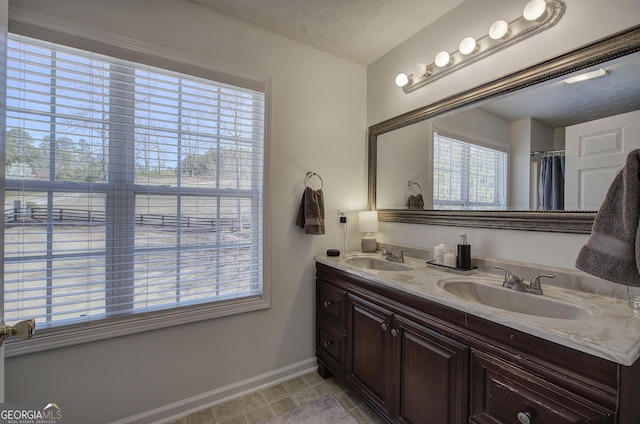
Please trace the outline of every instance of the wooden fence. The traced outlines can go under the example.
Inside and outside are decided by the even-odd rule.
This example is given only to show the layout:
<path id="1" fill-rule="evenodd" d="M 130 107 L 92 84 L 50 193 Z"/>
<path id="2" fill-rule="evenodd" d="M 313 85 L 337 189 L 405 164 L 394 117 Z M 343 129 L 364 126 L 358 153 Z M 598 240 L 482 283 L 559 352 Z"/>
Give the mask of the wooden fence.
<path id="1" fill-rule="evenodd" d="M 249 220 L 244 220 L 240 218 L 210 218 L 156 214 L 135 214 L 135 225 L 162 228 L 183 228 L 216 231 L 220 230 L 233 231 L 250 228 Z M 67 223 L 72 224 L 84 223 L 89 224 L 106 224 L 106 216 L 105 212 L 71 208 L 53 208 L 52 213 L 52 223 L 57 224 Z M 23 208 L 15 207 L 10 210 L 5 210 L 5 224 L 9 226 L 13 224 L 44 223 L 48 222 L 49 213 L 46 207 L 31 207 Z"/>

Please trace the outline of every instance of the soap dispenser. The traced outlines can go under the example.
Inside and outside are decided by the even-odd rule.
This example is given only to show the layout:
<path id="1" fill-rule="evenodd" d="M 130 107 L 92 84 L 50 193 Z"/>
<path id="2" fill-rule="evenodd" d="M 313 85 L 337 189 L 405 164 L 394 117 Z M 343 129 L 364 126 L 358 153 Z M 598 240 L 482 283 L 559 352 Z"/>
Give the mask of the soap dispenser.
<path id="1" fill-rule="evenodd" d="M 468 243 L 467 237 L 466 233 L 459 236 L 459 243 L 457 247 L 457 258 L 456 267 L 460 269 L 471 269 L 471 255 L 470 251 L 471 247 Z"/>

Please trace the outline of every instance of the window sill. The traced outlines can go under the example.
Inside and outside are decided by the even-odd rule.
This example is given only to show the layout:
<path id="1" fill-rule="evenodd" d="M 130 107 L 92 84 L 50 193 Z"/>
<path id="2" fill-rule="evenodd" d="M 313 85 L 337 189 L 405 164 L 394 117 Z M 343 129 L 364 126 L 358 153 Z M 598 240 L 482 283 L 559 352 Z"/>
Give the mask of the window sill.
<path id="1" fill-rule="evenodd" d="M 36 332 L 33 338 L 28 340 L 11 340 L 5 343 L 5 357 L 12 357 L 102 340 L 196 322 L 226 316 L 270 308 L 270 303 L 263 298 L 253 297 L 245 299 L 226 302 L 219 302 L 177 309 L 172 309 L 144 314 L 138 314 L 86 323 L 70 325 L 56 328 L 45 329 L 39 332 L 36 324 Z"/>

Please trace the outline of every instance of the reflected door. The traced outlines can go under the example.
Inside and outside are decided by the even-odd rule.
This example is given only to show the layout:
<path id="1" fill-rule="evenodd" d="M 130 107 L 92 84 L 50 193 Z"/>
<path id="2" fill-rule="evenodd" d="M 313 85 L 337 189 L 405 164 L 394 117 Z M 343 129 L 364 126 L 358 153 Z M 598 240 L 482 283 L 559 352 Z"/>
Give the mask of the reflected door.
<path id="1" fill-rule="evenodd" d="M 599 209 L 616 174 L 624 165 L 629 152 L 640 147 L 640 110 L 572 126 L 566 128 L 566 160 L 565 191 L 565 210 L 595 210 Z"/>

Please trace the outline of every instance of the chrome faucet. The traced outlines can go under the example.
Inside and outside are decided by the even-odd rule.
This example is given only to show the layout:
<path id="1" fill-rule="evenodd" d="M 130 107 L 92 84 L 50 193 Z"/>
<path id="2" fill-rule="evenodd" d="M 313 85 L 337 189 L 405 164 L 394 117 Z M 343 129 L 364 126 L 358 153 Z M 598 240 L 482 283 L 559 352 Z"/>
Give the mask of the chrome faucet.
<path id="1" fill-rule="evenodd" d="M 503 287 L 515 290 L 525 292 L 525 286 L 523 282 L 523 279 L 513 274 L 509 269 L 502 267 L 498 266 L 494 266 L 494 268 L 503 270 L 505 273 L 505 275 L 503 283 Z"/>
<path id="2" fill-rule="evenodd" d="M 540 282 L 540 278 L 555 278 L 555 275 L 546 274 L 543 274 L 533 277 L 529 286 L 527 292 L 534 294 L 542 295 L 543 293 Z"/>
<path id="3" fill-rule="evenodd" d="M 494 266 L 494 268 L 503 270 L 505 273 L 504 281 L 503 282 L 503 287 L 514 290 L 528 293 L 538 295 L 542 295 L 543 293 L 540 282 L 540 279 L 544 277 L 547 278 L 555 278 L 555 275 L 543 274 L 535 276 L 531 281 L 529 285 L 525 284 L 523 279 L 513 274 L 509 269 L 502 267 L 498 266 Z"/>
<path id="4" fill-rule="evenodd" d="M 382 255 L 386 257 L 386 260 L 399 263 L 404 263 L 404 253 L 411 251 L 408 249 L 403 249 L 398 252 L 399 253 L 394 253 L 387 247 L 383 247 L 381 251 Z"/>

